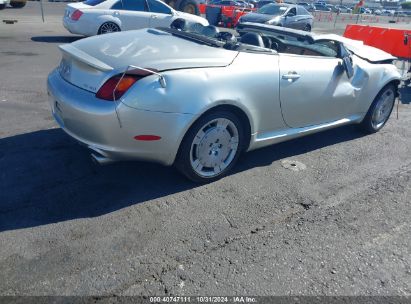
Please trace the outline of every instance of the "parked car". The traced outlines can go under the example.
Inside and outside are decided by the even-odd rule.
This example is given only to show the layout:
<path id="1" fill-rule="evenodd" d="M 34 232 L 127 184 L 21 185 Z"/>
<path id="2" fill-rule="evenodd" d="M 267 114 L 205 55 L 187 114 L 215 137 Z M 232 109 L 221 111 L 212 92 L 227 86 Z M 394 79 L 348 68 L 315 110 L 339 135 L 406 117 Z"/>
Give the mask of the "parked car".
<path id="1" fill-rule="evenodd" d="M 187 21 L 204 25 L 208 25 L 207 20 L 199 16 L 187 13 L 176 11 L 166 4 L 158 0 L 87 0 L 83 2 L 71 3 L 67 5 L 63 19 L 63 24 L 66 29 L 72 33 L 87 36 L 91 36 L 100 34 L 159 26 L 168 27 L 175 19 L 181 18 Z"/>
<path id="2" fill-rule="evenodd" d="M 253 7 L 254 9 L 257 5 L 258 1 L 254 0 L 243 0 L 246 1 L 249 5 L 250 3 Z"/>
<path id="3" fill-rule="evenodd" d="M 393 12 L 389 10 L 382 10 L 381 12 L 381 16 L 393 16 Z"/>
<path id="4" fill-rule="evenodd" d="M 315 8 L 316 11 L 320 11 L 331 12 L 331 8 L 328 7 L 328 6 L 321 4 L 314 4 Z"/>
<path id="5" fill-rule="evenodd" d="M 408 17 L 408 14 L 406 12 L 402 11 L 397 11 L 394 13 L 394 17 Z"/>
<path id="6" fill-rule="evenodd" d="M 110 34 L 83 39 L 59 47 L 63 54 L 60 65 L 48 75 L 48 93 L 53 116 L 64 131 L 90 149 L 93 158 L 101 163 L 123 160 L 146 160 L 168 165 L 174 164 L 184 175 L 197 182 L 209 182 L 224 176 L 233 168 L 241 153 L 312 133 L 348 124 L 359 124 L 364 131 L 370 133 L 377 132 L 385 125 L 393 108 L 401 75 L 394 64 L 390 64 L 395 58 L 384 52 L 337 35 L 312 35 L 306 32 L 257 23 L 245 23 L 236 28 L 241 36 L 238 41 L 232 33 L 220 33 L 216 27 L 187 27 L 176 20 L 170 28 L 146 29 Z"/>
<path id="7" fill-rule="evenodd" d="M 268 4 L 275 3 L 277 2 L 274 0 L 260 0 L 259 2 L 258 0 L 256 7 L 257 9 L 262 7 Z"/>
<path id="8" fill-rule="evenodd" d="M 0 10 L 3 10 L 10 2 L 10 0 L 0 0 Z"/>
<path id="9" fill-rule="evenodd" d="M 252 8 L 250 9 L 254 8 L 254 4 L 248 2 L 244 0 L 237 0 L 236 2 L 240 3 L 241 5 L 242 3 L 242 7 L 248 8 Z"/>
<path id="10" fill-rule="evenodd" d="M 25 6 L 27 2 L 27 0 L 11 0 L 10 2 L 10 6 L 12 6 L 14 8 L 21 8 Z"/>
<path id="11" fill-rule="evenodd" d="M 297 5 L 285 4 L 276 4 L 272 3 L 264 6 L 259 9 L 255 12 L 249 13 L 243 16 L 239 19 L 239 23 L 249 22 L 262 23 L 274 25 L 287 27 L 297 29 L 301 29 L 307 31 L 311 31 L 313 22 L 313 16 L 305 9 L 301 6 Z"/>
<path id="12" fill-rule="evenodd" d="M 353 9 L 353 13 L 354 12 L 357 14 L 372 14 L 371 10 L 367 8 L 361 7 L 360 7 L 357 12 L 355 9 L 355 6 Z"/>
<path id="13" fill-rule="evenodd" d="M 336 9 L 337 7 L 341 13 L 351 13 L 352 11 L 352 9 L 346 6 L 342 5 L 335 5 Z"/>
<path id="14" fill-rule="evenodd" d="M 300 5 L 304 7 L 307 11 L 311 12 L 315 11 L 315 6 L 311 3 L 304 2 L 300 2 L 296 4 L 299 5 Z"/>
<path id="15" fill-rule="evenodd" d="M 212 2 L 213 5 L 228 6 L 243 7 L 248 8 L 249 6 L 248 4 L 243 1 L 239 1 L 225 0 L 219 1 L 221 0 Z"/>
<path id="16" fill-rule="evenodd" d="M 330 4 L 326 4 L 326 7 L 331 8 L 329 9 L 333 12 L 339 12 L 339 9 L 334 6 L 335 5 Z"/>

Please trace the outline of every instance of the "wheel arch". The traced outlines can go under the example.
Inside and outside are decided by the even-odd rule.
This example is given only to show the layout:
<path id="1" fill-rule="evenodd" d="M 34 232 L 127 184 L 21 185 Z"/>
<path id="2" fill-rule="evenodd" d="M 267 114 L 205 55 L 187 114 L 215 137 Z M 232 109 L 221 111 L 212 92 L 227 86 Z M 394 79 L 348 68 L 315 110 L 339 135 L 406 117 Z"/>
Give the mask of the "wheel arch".
<path id="1" fill-rule="evenodd" d="M 214 104 L 206 109 L 200 114 L 195 116 L 193 120 L 188 125 L 178 142 L 178 147 L 175 155 L 175 159 L 180 150 L 181 146 L 184 139 L 189 131 L 196 122 L 204 116 L 214 112 L 221 111 L 228 111 L 234 113 L 240 120 L 243 125 L 244 129 L 244 139 L 245 137 L 243 151 L 247 151 L 250 144 L 253 130 L 251 116 L 246 110 L 239 106 L 232 103 L 223 102 L 225 103 L 220 103 Z"/>
<path id="2" fill-rule="evenodd" d="M 196 119 L 195 121 L 201 117 L 210 113 L 218 111 L 224 111 L 233 112 L 240 120 L 243 125 L 244 129 L 244 139 L 245 144 L 243 148 L 244 148 L 245 152 L 249 147 L 252 133 L 252 127 L 249 115 L 240 107 L 236 105 L 225 103 L 227 104 L 219 104 L 212 107 L 207 110 Z"/>
<path id="3" fill-rule="evenodd" d="M 388 116 L 380 127 L 373 127 L 371 122 L 370 124 L 370 122 L 371 116 L 373 112 L 375 107 L 374 105 L 377 101 L 377 97 L 389 86 L 393 85 L 395 89 L 394 92 L 394 102 L 391 109 L 391 112 L 395 105 L 395 100 L 399 95 L 398 87 L 401 81 L 400 79 L 396 78 L 388 81 L 387 81 L 375 95 L 367 111 L 364 116 L 361 120 L 359 126 L 360 124 L 360 128 L 366 133 L 369 134 L 377 132 L 383 127 L 390 117 Z"/>
<path id="4" fill-rule="evenodd" d="M 371 106 L 375 99 L 381 91 L 389 85 L 394 85 L 396 89 L 395 92 L 395 97 L 397 98 L 399 95 L 398 87 L 399 87 L 401 80 L 397 78 L 391 78 L 382 85 L 380 90 L 375 93 L 372 99 Z"/>

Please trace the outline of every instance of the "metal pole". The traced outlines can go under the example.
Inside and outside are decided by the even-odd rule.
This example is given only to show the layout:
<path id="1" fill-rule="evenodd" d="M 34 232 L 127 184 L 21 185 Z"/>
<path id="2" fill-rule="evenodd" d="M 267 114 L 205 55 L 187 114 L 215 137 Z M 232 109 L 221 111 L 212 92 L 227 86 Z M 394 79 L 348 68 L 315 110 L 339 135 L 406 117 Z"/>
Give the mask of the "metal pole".
<path id="1" fill-rule="evenodd" d="M 335 17 L 334 28 L 335 30 L 337 21 L 339 14 L 338 12 L 337 12 Z"/>
<path id="2" fill-rule="evenodd" d="M 43 24 L 45 22 L 44 15 L 43 2 L 44 1 L 40 0 L 40 5 L 42 18 Z"/>

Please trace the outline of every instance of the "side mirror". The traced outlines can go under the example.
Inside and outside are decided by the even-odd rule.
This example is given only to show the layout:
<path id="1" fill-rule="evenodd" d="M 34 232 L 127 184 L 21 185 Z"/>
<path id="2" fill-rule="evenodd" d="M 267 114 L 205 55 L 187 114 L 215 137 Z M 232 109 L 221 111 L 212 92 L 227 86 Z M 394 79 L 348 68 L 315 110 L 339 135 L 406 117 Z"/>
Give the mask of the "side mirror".
<path id="1" fill-rule="evenodd" d="M 354 71 L 352 61 L 350 56 L 347 56 L 342 58 L 343 62 L 343 66 L 348 78 L 352 78 L 354 74 Z"/>
<path id="2" fill-rule="evenodd" d="M 342 65 L 349 79 L 353 77 L 354 73 L 354 70 L 351 56 L 350 52 L 346 49 L 342 43 L 339 43 L 339 48 L 338 46 L 339 52 L 339 58 L 343 59 L 342 60 Z"/>

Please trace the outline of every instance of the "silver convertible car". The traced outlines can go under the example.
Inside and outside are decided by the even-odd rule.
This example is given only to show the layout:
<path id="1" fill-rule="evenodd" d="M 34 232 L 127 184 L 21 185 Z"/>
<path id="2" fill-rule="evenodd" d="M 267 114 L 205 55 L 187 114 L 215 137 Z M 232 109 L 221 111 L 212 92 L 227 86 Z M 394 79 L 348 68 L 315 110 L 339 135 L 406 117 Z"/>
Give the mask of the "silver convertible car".
<path id="1" fill-rule="evenodd" d="M 237 37 L 211 26 L 189 25 L 179 20 L 169 28 L 146 29 L 96 36 L 60 46 L 62 57 L 61 63 L 48 77 L 49 98 L 54 118 L 65 132 L 89 148 L 94 159 L 100 163 L 124 160 L 141 160 L 158 162 L 165 165 L 174 165 L 190 179 L 199 182 L 207 182 L 220 178 L 231 170 L 241 153 L 312 133 L 348 124 L 358 124 L 365 132 L 373 133 L 381 129 L 388 120 L 396 98 L 400 75 L 393 63 L 394 56 L 337 35 L 314 35 L 306 32 L 267 25 L 244 23 L 237 30 L 241 35 Z"/>

